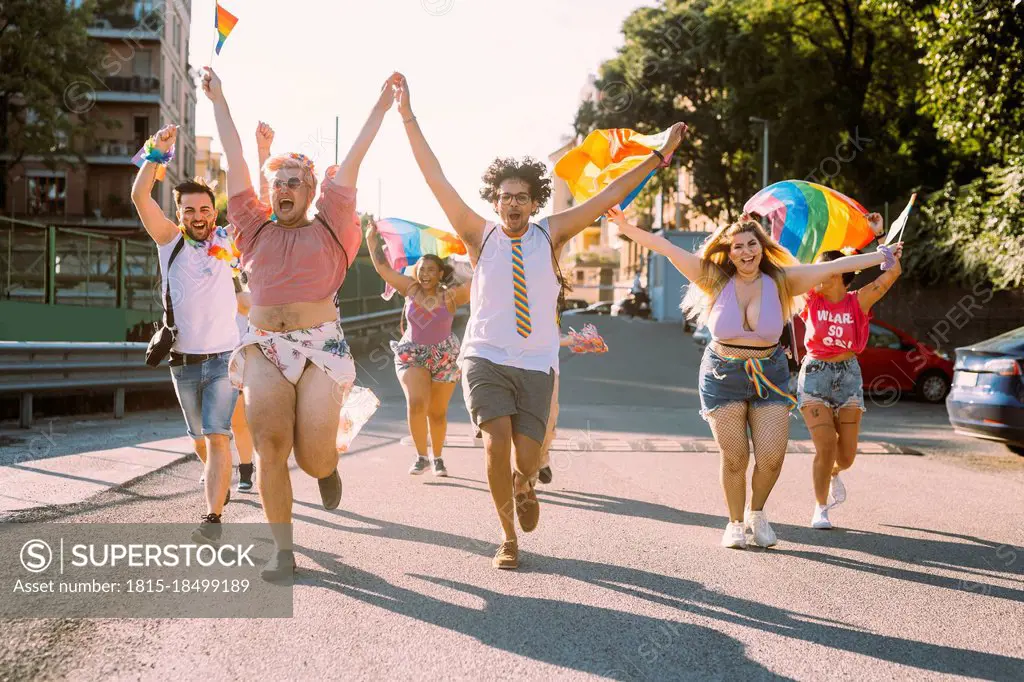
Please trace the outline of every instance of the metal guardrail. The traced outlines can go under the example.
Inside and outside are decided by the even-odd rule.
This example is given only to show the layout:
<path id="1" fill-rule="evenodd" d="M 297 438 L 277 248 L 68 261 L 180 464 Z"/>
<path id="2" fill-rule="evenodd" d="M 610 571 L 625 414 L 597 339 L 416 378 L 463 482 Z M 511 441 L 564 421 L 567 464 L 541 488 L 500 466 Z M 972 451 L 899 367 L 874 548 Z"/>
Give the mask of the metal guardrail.
<path id="1" fill-rule="evenodd" d="M 39 342 L 0 341 L 0 394 L 18 394 L 20 398 L 19 425 L 23 428 L 31 427 L 33 419 L 33 396 L 37 393 L 57 394 L 96 390 L 113 390 L 115 394 L 114 417 L 123 418 L 126 392 L 131 389 L 170 387 L 170 375 L 165 364 L 157 368 L 150 367 L 143 362 L 147 343 Z M 401 313 L 400 308 L 352 316 L 341 319 L 348 340 L 362 338 L 395 326 Z"/>

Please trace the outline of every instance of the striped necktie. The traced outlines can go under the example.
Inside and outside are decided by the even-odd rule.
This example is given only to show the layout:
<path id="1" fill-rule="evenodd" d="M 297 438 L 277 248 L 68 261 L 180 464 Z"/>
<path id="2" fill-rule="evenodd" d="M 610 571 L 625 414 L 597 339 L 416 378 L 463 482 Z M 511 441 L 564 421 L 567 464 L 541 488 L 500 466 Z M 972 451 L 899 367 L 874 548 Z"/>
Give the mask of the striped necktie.
<path id="1" fill-rule="evenodd" d="M 522 250 L 522 238 L 513 238 L 511 242 L 512 246 L 512 269 L 517 333 L 524 338 L 529 336 L 532 330 L 530 318 L 526 279 Z"/>

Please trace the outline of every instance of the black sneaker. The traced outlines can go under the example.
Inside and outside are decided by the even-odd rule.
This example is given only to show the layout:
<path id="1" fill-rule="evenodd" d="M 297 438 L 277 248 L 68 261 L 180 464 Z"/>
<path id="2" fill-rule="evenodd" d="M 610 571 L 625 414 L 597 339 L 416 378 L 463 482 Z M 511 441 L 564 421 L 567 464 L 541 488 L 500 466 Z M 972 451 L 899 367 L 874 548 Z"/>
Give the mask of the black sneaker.
<path id="1" fill-rule="evenodd" d="M 221 539 L 222 531 L 221 516 L 219 515 L 210 513 L 205 516 L 200 524 L 192 533 L 191 537 L 192 541 L 198 544 L 216 544 Z"/>
<path id="2" fill-rule="evenodd" d="M 249 493 L 253 491 L 253 484 L 252 479 L 254 468 L 253 464 L 239 464 L 239 480 L 237 486 L 237 492 L 242 493 Z"/>
<path id="3" fill-rule="evenodd" d="M 336 509 L 339 505 L 342 497 L 342 483 L 337 469 L 328 476 L 318 480 L 319 488 L 323 504 L 325 509 L 330 510 Z"/>
<path id="4" fill-rule="evenodd" d="M 296 567 L 296 563 L 293 550 L 277 550 L 261 571 L 261 576 L 263 580 L 270 582 L 286 580 L 294 575 Z"/>
<path id="5" fill-rule="evenodd" d="M 433 461 L 433 475 L 437 477 L 447 477 L 448 473 L 442 458 L 435 458 Z"/>
<path id="6" fill-rule="evenodd" d="M 409 470 L 409 474 L 418 475 L 427 471 L 430 467 L 430 463 L 427 457 L 417 457 L 417 459 Z"/>
<path id="7" fill-rule="evenodd" d="M 538 473 L 538 479 L 540 483 L 545 484 L 550 484 L 553 478 L 551 468 L 547 466 L 540 469 Z"/>

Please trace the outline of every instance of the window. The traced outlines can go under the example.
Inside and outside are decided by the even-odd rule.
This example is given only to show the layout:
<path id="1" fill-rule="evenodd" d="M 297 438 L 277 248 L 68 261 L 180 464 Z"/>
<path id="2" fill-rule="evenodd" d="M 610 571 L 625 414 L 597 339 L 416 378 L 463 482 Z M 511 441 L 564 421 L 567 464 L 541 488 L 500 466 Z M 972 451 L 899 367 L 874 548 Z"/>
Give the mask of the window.
<path id="1" fill-rule="evenodd" d="M 30 171 L 27 178 L 27 212 L 31 215 L 64 215 L 66 210 L 66 178 L 63 172 Z"/>
<path id="2" fill-rule="evenodd" d="M 134 117 L 134 149 L 139 149 L 143 146 L 150 136 L 149 116 L 135 116 Z"/>
<path id="3" fill-rule="evenodd" d="M 141 21 L 149 16 L 154 10 L 153 4 L 155 0 L 134 0 L 134 17 L 137 21 Z"/>
<path id="4" fill-rule="evenodd" d="M 135 53 L 133 61 L 133 74 L 142 77 L 152 77 L 152 53 L 147 50 L 140 50 Z"/>
<path id="5" fill-rule="evenodd" d="M 175 15 L 173 25 L 173 44 L 176 51 L 180 53 L 181 47 L 181 23 L 176 13 Z"/>
<path id="6" fill-rule="evenodd" d="M 869 329 L 869 334 L 868 345 L 872 347 L 896 349 L 897 350 L 901 349 L 902 344 L 898 336 L 889 330 L 875 324 L 870 324 Z"/>
<path id="7" fill-rule="evenodd" d="M 172 102 L 176 107 L 179 103 L 180 87 L 180 82 L 177 74 L 174 74 L 172 78 L 172 86 L 171 84 L 172 91 L 171 96 Z"/>

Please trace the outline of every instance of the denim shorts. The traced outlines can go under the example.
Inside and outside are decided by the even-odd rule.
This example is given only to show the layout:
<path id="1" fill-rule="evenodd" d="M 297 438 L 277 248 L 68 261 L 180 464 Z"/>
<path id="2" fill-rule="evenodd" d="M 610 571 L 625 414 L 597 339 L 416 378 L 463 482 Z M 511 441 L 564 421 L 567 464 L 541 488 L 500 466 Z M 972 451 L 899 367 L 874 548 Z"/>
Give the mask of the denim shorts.
<path id="1" fill-rule="evenodd" d="M 730 403 L 747 402 L 754 406 L 777 403 L 795 406 L 796 399 L 786 392 L 790 375 L 787 356 L 780 344 L 771 356 L 755 360 L 728 357 L 715 352 L 710 343 L 705 350 L 699 370 L 699 392 L 701 404 L 701 415 L 706 421 L 713 410 Z"/>
<path id="2" fill-rule="evenodd" d="M 799 373 L 798 384 L 799 409 L 813 403 L 825 405 L 834 411 L 844 407 L 860 407 L 864 412 L 863 381 L 860 365 L 855 357 L 839 362 L 828 362 L 807 357 L 803 362 Z"/>
<path id="3" fill-rule="evenodd" d="M 228 362 L 232 351 L 227 351 L 198 364 L 171 366 L 170 370 L 173 384 L 185 419 L 188 435 L 194 439 L 210 435 L 218 434 L 231 436 L 231 419 L 238 393 L 232 386 L 228 374 Z"/>

